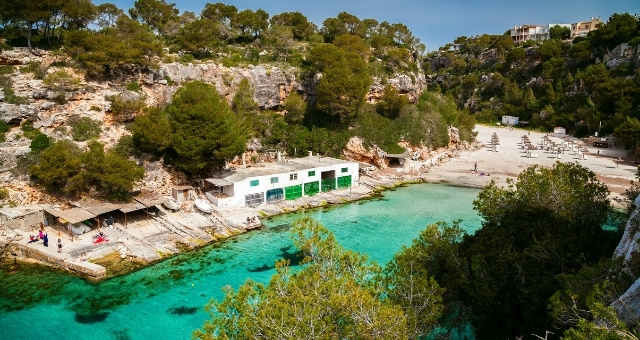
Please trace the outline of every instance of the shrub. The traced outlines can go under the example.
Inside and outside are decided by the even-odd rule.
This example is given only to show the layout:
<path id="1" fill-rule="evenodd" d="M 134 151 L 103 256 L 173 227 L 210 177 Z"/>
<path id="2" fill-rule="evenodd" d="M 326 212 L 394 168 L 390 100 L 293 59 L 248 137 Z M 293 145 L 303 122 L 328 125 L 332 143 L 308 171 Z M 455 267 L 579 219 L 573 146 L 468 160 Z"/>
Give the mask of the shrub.
<path id="1" fill-rule="evenodd" d="M 126 84 L 125 88 L 130 91 L 135 92 L 141 92 L 142 89 L 139 83 L 137 82 L 131 82 L 127 84 Z"/>
<path id="2" fill-rule="evenodd" d="M 87 141 L 92 139 L 96 139 L 99 137 L 101 130 L 101 123 L 87 117 L 80 118 L 72 118 L 69 123 L 71 127 L 72 131 L 72 136 L 75 141 Z"/>
<path id="3" fill-rule="evenodd" d="M 0 75 L 9 75 L 13 73 L 14 72 L 13 67 L 14 66 L 8 65 L 3 65 L 1 66 L 0 67 Z"/>
<path id="4" fill-rule="evenodd" d="M 80 83 L 80 79 L 76 78 L 73 74 L 65 70 L 58 70 L 51 73 L 44 77 L 43 82 L 49 89 L 60 91 L 68 91 L 76 89 Z"/>
<path id="5" fill-rule="evenodd" d="M 3 90 L 4 94 L 5 97 L 4 102 L 8 104 L 23 105 L 29 104 L 29 100 L 26 98 L 15 94 L 15 92 L 10 88 L 5 87 Z"/>
<path id="6" fill-rule="evenodd" d="M 34 139 L 39 134 L 41 134 L 39 130 L 34 128 L 33 125 L 33 121 L 29 120 L 26 120 L 21 126 L 21 130 L 23 131 L 25 137 L 30 139 Z"/>
<path id="7" fill-rule="evenodd" d="M 46 149 L 50 146 L 51 142 L 50 138 L 46 135 L 42 133 L 38 132 L 38 133 L 32 141 L 30 145 L 31 152 L 38 153 Z"/>
<path id="8" fill-rule="evenodd" d="M 103 110 L 98 106 L 92 105 L 90 108 L 91 111 L 95 111 L 100 112 Z"/>
<path id="9" fill-rule="evenodd" d="M 194 61 L 195 59 L 195 57 L 191 54 L 183 54 L 180 58 L 180 62 L 183 63 L 190 63 Z"/>
<path id="10" fill-rule="evenodd" d="M 0 190 L 0 199 L 3 200 L 8 198 L 9 196 L 9 192 L 7 188 L 1 187 Z"/>
<path id="11" fill-rule="evenodd" d="M 8 124 L 3 121 L 0 120 L 0 142 L 4 142 L 6 140 L 6 136 L 5 135 L 8 130 L 9 132 L 10 127 Z"/>
<path id="12" fill-rule="evenodd" d="M 135 99 L 125 99 L 122 95 L 118 95 L 111 98 L 111 112 L 117 119 L 122 120 L 129 120 L 134 118 L 140 112 L 146 108 L 146 103 L 143 96 L 141 96 Z"/>
<path id="13" fill-rule="evenodd" d="M 28 64 L 21 68 L 20 67 L 20 72 L 23 73 L 32 73 L 36 79 L 43 79 L 46 75 L 46 68 L 44 68 L 40 62 L 34 61 L 30 61 Z"/>

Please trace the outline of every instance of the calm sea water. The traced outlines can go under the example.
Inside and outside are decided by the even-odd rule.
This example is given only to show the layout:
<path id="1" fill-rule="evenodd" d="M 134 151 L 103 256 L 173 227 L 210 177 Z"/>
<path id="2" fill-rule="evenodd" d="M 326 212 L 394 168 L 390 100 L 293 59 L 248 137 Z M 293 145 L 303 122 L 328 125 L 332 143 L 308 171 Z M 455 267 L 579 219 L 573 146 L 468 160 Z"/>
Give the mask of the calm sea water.
<path id="1" fill-rule="evenodd" d="M 264 221 L 265 228 L 186 254 L 180 255 L 129 275 L 99 283 L 91 283 L 64 273 L 37 266 L 21 265 L 0 268 L 0 339 L 187 339 L 209 317 L 202 307 L 212 298 L 219 299 L 223 298 L 222 287 L 227 285 L 236 288 L 249 278 L 265 284 L 274 272 L 273 266 L 276 259 L 289 258 L 295 262 L 297 255 L 290 238 L 289 223 L 303 216 L 311 216 L 331 230 L 341 244 L 347 248 L 368 254 L 371 259 L 383 265 L 404 245 L 408 245 L 426 226 L 437 221 L 462 220 L 461 226 L 472 234 L 480 225 L 480 219 L 471 205 L 480 190 L 432 184 L 417 184 L 386 192 L 381 198 L 344 205 L 289 214 Z"/>

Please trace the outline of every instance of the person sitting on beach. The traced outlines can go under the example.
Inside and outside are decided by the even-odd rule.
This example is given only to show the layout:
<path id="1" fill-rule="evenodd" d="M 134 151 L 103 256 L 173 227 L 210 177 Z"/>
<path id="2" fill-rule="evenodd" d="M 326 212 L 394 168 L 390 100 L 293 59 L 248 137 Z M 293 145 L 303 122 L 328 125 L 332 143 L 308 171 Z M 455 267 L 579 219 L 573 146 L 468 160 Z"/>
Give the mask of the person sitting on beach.
<path id="1" fill-rule="evenodd" d="M 29 235 L 30 241 L 27 243 L 31 243 L 39 241 L 38 240 L 38 238 L 34 235 Z"/>

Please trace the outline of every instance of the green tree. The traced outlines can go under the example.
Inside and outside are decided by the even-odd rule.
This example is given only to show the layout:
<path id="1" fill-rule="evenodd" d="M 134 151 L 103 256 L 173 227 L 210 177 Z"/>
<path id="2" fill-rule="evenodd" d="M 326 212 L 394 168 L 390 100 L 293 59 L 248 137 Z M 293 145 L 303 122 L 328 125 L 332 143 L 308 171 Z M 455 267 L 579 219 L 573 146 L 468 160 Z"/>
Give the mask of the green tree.
<path id="1" fill-rule="evenodd" d="M 555 25 L 549 29 L 549 33 L 550 39 L 561 40 L 565 40 L 569 39 L 571 32 L 570 28 L 565 26 Z"/>
<path id="2" fill-rule="evenodd" d="M 190 52 L 195 56 L 199 58 L 203 58 L 209 53 L 209 49 L 218 44 L 219 26 L 212 20 L 204 18 L 185 23 L 181 28 L 178 34 L 177 39 L 179 46 L 184 50 Z"/>
<path id="3" fill-rule="evenodd" d="M 305 255 L 305 266 L 299 271 L 292 271 L 285 260 L 276 265 L 277 272 L 266 286 L 249 280 L 235 292 L 227 288 L 225 298 L 220 302 L 212 301 L 207 307 L 212 319 L 205 322 L 202 328 L 194 333 L 194 337 L 199 339 L 226 338 L 318 338 L 347 339 L 351 338 L 368 339 L 407 339 L 405 319 L 401 309 L 380 298 L 378 285 L 372 279 L 379 271 L 378 265 L 369 262 L 365 256 L 343 249 L 328 230 L 309 218 L 305 218 L 294 223 L 293 233 L 295 246 Z"/>
<path id="4" fill-rule="evenodd" d="M 120 15 L 116 22 L 116 27 L 107 27 L 95 32 L 87 30 L 72 31 L 67 34 L 67 46 L 70 56 L 78 60 L 87 70 L 88 76 L 116 76 L 118 68 L 126 64 L 134 64 L 148 66 L 152 65 L 155 58 L 162 55 L 162 46 L 157 37 L 148 26 L 131 19 L 125 15 Z"/>
<path id="5" fill-rule="evenodd" d="M 64 190 L 68 179 L 76 175 L 80 172 L 82 165 L 81 157 L 82 153 L 80 149 L 71 142 L 63 140 L 55 143 L 41 153 L 41 156 L 37 164 L 32 165 L 29 170 L 29 174 L 37 179 L 49 191 Z"/>
<path id="6" fill-rule="evenodd" d="M 409 102 L 406 96 L 402 96 L 396 88 L 390 85 L 387 85 L 380 99 L 376 105 L 376 111 L 381 114 L 389 118 L 394 119 L 400 116 L 401 112 L 405 106 L 409 105 Z"/>
<path id="7" fill-rule="evenodd" d="M 428 334 L 436 326 L 443 309 L 442 301 L 445 290 L 439 286 L 433 275 L 438 275 L 441 279 L 446 275 L 445 272 L 460 272 L 462 264 L 453 249 L 457 248 L 455 244 L 463 232 L 458 226 L 449 227 L 441 223 L 429 226 L 413 241 L 410 247 L 404 246 L 387 265 L 384 271 L 385 285 L 388 290 L 387 295 L 393 303 L 402 307 L 407 320 L 408 336 L 413 339 L 417 339 Z M 454 275 L 447 275 L 447 280 L 458 279 Z"/>
<path id="8" fill-rule="evenodd" d="M 247 138 L 247 134 L 237 120 L 229 105 L 222 99 L 212 85 L 201 82 L 190 82 L 181 87 L 175 94 L 172 102 L 166 109 L 172 129 L 172 144 L 169 153 L 170 159 L 178 168 L 191 174 L 197 173 L 214 166 L 223 166 L 225 162 L 244 151 Z"/>
<path id="9" fill-rule="evenodd" d="M 617 127 L 614 132 L 614 137 L 615 135 L 617 141 L 621 143 L 627 149 L 631 149 L 635 148 L 637 144 L 640 140 L 640 121 L 636 118 L 627 116 L 622 124 Z"/>
<path id="10" fill-rule="evenodd" d="M 135 0 L 133 8 L 129 9 L 129 13 L 132 19 L 141 21 L 145 23 L 154 30 L 160 34 L 165 35 L 165 29 L 169 22 L 176 20 L 179 13 L 175 3 L 168 3 L 164 0 Z"/>
<path id="11" fill-rule="evenodd" d="M 307 104 L 303 97 L 294 90 L 289 93 L 285 100 L 284 105 L 286 112 L 284 116 L 287 123 L 292 124 L 298 124 L 302 123 L 305 114 L 307 109 Z"/>
<path id="12" fill-rule="evenodd" d="M 244 78 L 238 83 L 235 95 L 232 102 L 232 109 L 235 113 L 238 120 L 242 121 L 249 126 L 254 126 L 259 112 L 258 104 L 253 99 L 254 92 L 247 78 Z"/>
<path id="13" fill-rule="evenodd" d="M 123 10 L 119 8 L 115 5 L 111 3 L 104 3 L 97 6 L 96 11 L 97 11 L 96 22 L 97 25 L 102 28 L 110 27 L 114 27 L 119 17 L 124 14 Z"/>
<path id="14" fill-rule="evenodd" d="M 609 18 L 607 22 L 600 25 L 600 27 L 596 30 L 589 32 L 588 37 L 594 47 L 602 47 L 610 50 L 622 43 L 625 43 L 638 36 L 640 32 L 638 25 L 640 21 L 637 15 L 632 15 L 628 13 L 614 13 Z"/>
<path id="15" fill-rule="evenodd" d="M 464 290 L 464 299 L 473 310 L 473 324 L 479 337 L 506 338 L 550 328 L 553 321 L 548 313 L 548 299 L 557 291 L 559 274 L 575 272 L 584 266 L 596 263 L 600 258 L 609 257 L 619 239 L 614 232 L 602 230 L 610 209 L 607 187 L 598 181 L 594 173 L 576 163 L 556 163 L 553 168 L 531 167 L 523 171 L 515 184 L 511 183 L 508 188 L 500 188 L 493 182 L 482 191 L 474 203 L 474 207 L 484 219 L 483 226 L 474 236 L 464 238 L 459 250 L 470 263 L 468 285 L 454 288 Z M 439 281 L 445 288 L 450 289 L 443 281 Z"/>
<path id="16" fill-rule="evenodd" d="M 285 26 L 290 28 L 293 35 L 294 39 L 299 40 L 306 40 L 317 31 L 317 26 L 314 24 L 308 21 L 307 17 L 299 12 L 285 12 L 271 17 L 270 22 L 271 25 L 278 25 Z"/>
<path id="17" fill-rule="evenodd" d="M 97 142 L 92 142 L 88 144 L 89 150 L 83 154 L 82 158 L 83 162 L 83 170 L 81 174 L 81 178 L 77 183 L 73 183 L 73 178 L 69 181 L 74 185 L 90 186 L 94 187 L 100 192 L 114 199 L 124 200 L 128 199 L 133 188 L 134 183 L 142 179 L 144 175 L 144 168 L 132 161 L 112 150 L 105 151 L 103 145 Z M 79 188 L 77 191 L 85 191 Z"/>
<path id="18" fill-rule="evenodd" d="M 159 109 L 151 109 L 149 113 L 136 118 L 134 123 L 131 127 L 131 131 L 134 144 L 142 151 L 158 155 L 162 155 L 172 144 L 172 130 L 170 121 L 168 115 L 163 111 Z"/>
<path id="19" fill-rule="evenodd" d="M 333 117 L 346 121 L 354 117 L 358 109 L 363 103 L 371 82 L 371 78 L 364 60 L 354 53 L 346 52 L 330 44 L 323 44 L 311 49 L 309 59 L 313 72 L 322 72 L 322 77 L 318 85 L 316 106 L 322 111 Z"/>

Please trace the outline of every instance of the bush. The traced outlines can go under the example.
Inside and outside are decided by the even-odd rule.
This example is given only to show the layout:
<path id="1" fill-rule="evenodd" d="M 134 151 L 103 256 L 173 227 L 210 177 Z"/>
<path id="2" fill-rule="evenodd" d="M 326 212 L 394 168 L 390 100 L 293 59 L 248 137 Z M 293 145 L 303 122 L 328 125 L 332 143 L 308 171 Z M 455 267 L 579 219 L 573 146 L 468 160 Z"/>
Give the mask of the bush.
<path id="1" fill-rule="evenodd" d="M 98 106 L 92 105 L 90 108 L 91 111 L 95 111 L 100 112 L 103 110 Z"/>
<path id="2" fill-rule="evenodd" d="M 8 124 L 3 121 L 0 120 L 0 142 L 4 142 L 6 139 L 6 132 L 9 131 L 10 127 Z"/>
<path id="3" fill-rule="evenodd" d="M 190 63 L 194 61 L 195 59 L 195 57 L 191 54 L 183 54 L 180 58 L 180 62 L 183 63 Z"/>
<path id="4" fill-rule="evenodd" d="M 75 141 L 86 141 L 98 138 L 101 132 L 101 123 L 87 117 L 80 118 L 72 118 L 69 123 L 71 127 L 72 131 L 72 136 Z"/>
<path id="5" fill-rule="evenodd" d="M 29 120 L 27 120 L 21 125 L 21 129 L 23 132 L 25 137 L 33 140 L 39 134 L 41 134 L 39 130 L 34 128 L 33 125 L 33 121 Z"/>
<path id="6" fill-rule="evenodd" d="M 9 65 L 4 65 L 0 66 L 0 75 L 9 75 L 13 73 L 14 71 L 13 66 Z"/>
<path id="7" fill-rule="evenodd" d="M 54 72 L 53 72 L 44 77 L 43 82 L 49 89 L 60 91 L 68 91 L 76 89 L 80 83 L 80 79 L 76 78 L 73 74 L 65 70 L 59 70 Z"/>
<path id="8" fill-rule="evenodd" d="M 28 99 L 24 97 L 16 95 L 14 91 L 10 88 L 5 88 L 3 89 L 4 95 L 5 97 L 4 102 L 8 104 L 23 105 L 25 105 L 29 103 Z"/>
<path id="9" fill-rule="evenodd" d="M 129 120 L 135 118 L 136 115 L 146 108 L 146 103 L 143 96 L 133 99 L 124 99 L 122 95 L 118 95 L 111 98 L 111 111 L 114 116 L 120 120 Z"/>
<path id="10" fill-rule="evenodd" d="M 0 200 L 3 200 L 8 198 L 9 196 L 9 190 L 3 187 L 1 188 L 0 189 Z"/>
<path id="11" fill-rule="evenodd" d="M 40 62 L 35 61 L 31 61 L 25 66 L 21 68 L 20 67 L 20 72 L 23 73 L 32 73 L 36 79 L 43 79 L 46 75 L 46 68 L 44 68 Z"/>
<path id="12" fill-rule="evenodd" d="M 38 131 L 38 133 L 32 141 L 30 145 L 31 152 L 38 153 L 46 149 L 50 146 L 51 142 L 50 138 L 46 135 Z"/>
<path id="13" fill-rule="evenodd" d="M 142 89 L 139 83 L 137 82 L 131 82 L 127 84 L 126 83 L 125 89 L 134 92 L 141 92 Z"/>

